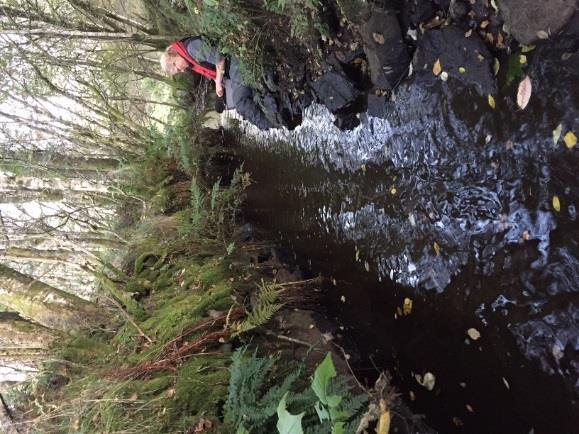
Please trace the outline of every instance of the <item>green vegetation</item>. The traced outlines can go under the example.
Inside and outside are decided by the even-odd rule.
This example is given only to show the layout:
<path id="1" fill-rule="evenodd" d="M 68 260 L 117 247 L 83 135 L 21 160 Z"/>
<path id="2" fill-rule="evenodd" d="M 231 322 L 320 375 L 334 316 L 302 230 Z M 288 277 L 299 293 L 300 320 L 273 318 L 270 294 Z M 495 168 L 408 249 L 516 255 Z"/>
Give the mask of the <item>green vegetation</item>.
<path id="1" fill-rule="evenodd" d="M 338 379 L 331 358 L 327 358 L 314 374 L 312 385 L 308 387 L 307 366 L 289 362 L 290 354 L 269 355 L 244 346 L 253 339 L 251 335 L 281 311 L 288 299 L 295 301 L 296 292 L 263 276 L 251 266 L 236 235 L 238 213 L 251 177 L 239 166 L 226 173 L 213 166 L 213 159 L 232 154 L 233 133 L 204 129 L 205 101 L 198 83 L 179 77 L 164 81 L 149 71 L 137 85 L 133 82 L 139 49 L 123 59 L 126 69 L 107 76 L 108 67 L 101 68 L 103 89 L 89 83 L 93 94 L 105 104 L 103 112 L 111 117 L 111 127 L 125 142 L 109 137 L 112 144 L 119 145 L 121 166 L 115 168 L 114 186 L 117 223 L 115 230 L 124 247 L 99 256 L 93 271 L 100 283 L 99 300 L 107 322 L 57 343 L 40 376 L 17 390 L 17 410 L 32 433 L 155 433 L 230 432 L 273 433 L 283 427 L 297 413 L 305 432 L 347 432 L 358 420 L 367 396 L 354 397 L 347 383 Z M 265 69 L 302 45 L 314 44 L 327 31 L 322 24 L 323 5 L 319 0 L 205 1 L 201 11 L 196 1 L 142 0 L 142 10 L 150 15 L 149 39 L 133 39 L 150 47 L 181 36 L 199 32 L 242 61 L 252 82 L 258 84 Z M 124 56 L 124 45 L 108 50 L 106 63 Z M 89 128 L 81 133 L 97 143 L 107 142 L 109 135 L 97 135 Z M 122 98 L 106 99 L 108 88 L 126 91 Z M 139 109 L 116 100 L 130 100 L 136 92 Z M 126 40 L 123 27 L 115 23 L 121 41 Z M 163 100 L 170 93 L 159 90 L 169 84 L 173 99 Z"/>

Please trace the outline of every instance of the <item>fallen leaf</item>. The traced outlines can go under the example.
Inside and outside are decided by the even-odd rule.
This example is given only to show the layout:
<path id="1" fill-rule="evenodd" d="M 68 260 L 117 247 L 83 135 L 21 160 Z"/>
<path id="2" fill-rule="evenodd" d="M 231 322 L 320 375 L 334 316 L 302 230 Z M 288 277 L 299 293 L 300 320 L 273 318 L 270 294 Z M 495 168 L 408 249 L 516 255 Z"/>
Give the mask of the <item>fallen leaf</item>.
<path id="1" fill-rule="evenodd" d="M 499 9 L 496 3 L 496 0 L 491 0 L 491 5 L 495 10 L 497 13 L 499 10 Z"/>
<path id="2" fill-rule="evenodd" d="M 390 192 L 393 196 L 394 195 L 397 193 L 397 190 L 395 186 L 392 186 L 390 190 Z"/>
<path id="3" fill-rule="evenodd" d="M 475 341 L 481 338 L 481 334 L 480 333 L 477 329 L 473 328 L 469 328 L 467 331 L 468 336 L 474 341 Z"/>
<path id="4" fill-rule="evenodd" d="M 525 78 L 519 83 L 517 95 L 517 103 L 520 108 L 524 110 L 528 104 L 532 93 L 532 84 L 531 80 L 529 76 L 525 76 Z"/>
<path id="5" fill-rule="evenodd" d="M 561 55 L 561 59 L 564 61 L 568 60 L 572 57 L 573 53 L 569 52 L 566 52 Z"/>
<path id="6" fill-rule="evenodd" d="M 553 131 L 553 141 L 555 146 L 560 138 L 562 131 L 562 124 L 559 124 Z"/>
<path id="7" fill-rule="evenodd" d="M 381 399 L 379 403 L 380 411 L 380 415 L 377 428 L 376 429 L 376 434 L 388 434 L 390 430 L 391 416 L 384 399 Z"/>
<path id="8" fill-rule="evenodd" d="M 519 62 L 522 64 L 526 64 L 527 62 L 527 56 L 525 55 L 520 55 L 519 58 Z"/>
<path id="9" fill-rule="evenodd" d="M 505 386 L 508 390 L 510 390 L 510 386 L 507 380 L 503 377 L 502 376 L 502 380 Z"/>
<path id="10" fill-rule="evenodd" d="M 364 266 L 366 271 L 369 272 L 370 270 L 370 266 L 368 262 L 366 261 L 365 260 Z"/>
<path id="11" fill-rule="evenodd" d="M 549 38 L 549 34 L 545 31 L 543 30 L 539 30 L 541 31 L 537 31 L 536 34 L 539 39 L 547 39 Z"/>
<path id="12" fill-rule="evenodd" d="M 469 411 L 470 413 L 474 413 L 473 407 L 471 405 L 467 404 L 465 405 L 467 406 L 465 406 L 468 412 Z"/>
<path id="13" fill-rule="evenodd" d="M 367 168 L 365 164 L 363 164 L 360 166 L 360 170 L 361 169 L 363 173 L 366 173 Z"/>
<path id="14" fill-rule="evenodd" d="M 448 73 L 445 71 L 443 71 L 440 75 L 441 80 L 443 81 L 447 81 L 448 79 Z"/>
<path id="15" fill-rule="evenodd" d="M 463 74 L 466 73 L 466 69 L 464 67 L 460 67 L 458 68 L 459 72 L 459 73 Z"/>
<path id="16" fill-rule="evenodd" d="M 498 58 L 494 58 L 493 65 L 493 72 L 495 76 L 497 76 L 499 72 L 500 68 L 500 62 Z"/>
<path id="17" fill-rule="evenodd" d="M 528 230 L 524 230 L 522 236 L 522 238 L 526 241 L 528 241 L 530 238 L 530 234 Z"/>
<path id="18" fill-rule="evenodd" d="M 80 429 L 80 419 L 76 419 L 72 422 L 71 427 L 74 431 L 79 431 Z"/>
<path id="19" fill-rule="evenodd" d="M 413 305 L 413 301 L 409 298 L 405 298 L 403 302 L 403 315 L 409 315 L 412 311 Z"/>
<path id="20" fill-rule="evenodd" d="M 131 401 L 136 401 L 138 399 L 138 395 L 136 392 L 134 393 L 128 398 L 130 402 Z"/>
<path id="21" fill-rule="evenodd" d="M 481 29 L 485 29 L 490 23 L 488 20 L 484 20 L 479 24 L 481 25 L 479 25 Z"/>
<path id="22" fill-rule="evenodd" d="M 439 76 L 441 74 L 442 70 L 440 59 L 436 59 L 438 60 L 434 63 L 432 71 L 435 76 Z"/>
<path id="23" fill-rule="evenodd" d="M 459 418 L 457 417 L 453 417 L 453 423 L 458 427 L 460 427 L 464 425 L 463 421 Z"/>
<path id="24" fill-rule="evenodd" d="M 522 53 L 526 53 L 531 51 L 535 49 L 537 47 L 534 45 L 522 45 L 521 47 L 521 51 Z"/>
<path id="25" fill-rule="evenodd" d="M 346 297 L 342 295 L 340 298 L 341 302 L 344 303 L 346 302 Z"/>
<path id="26" fill-rule="evenodd" d="M 382 45 L 385 43 L 385 39 L 383 35 L 379 33 L 375 32 L 372 35 L 375 42 L 381 45 Z"/>
<path id="27" fill-rule="evenodd" d="M 428 391 L 432 391 L 434 389 L 436 380 L 435 376 L 432 373 L 428 372 L 423 376 L 422 386 L 425 387 Z"/>
<path id="28" fill-rule="evenodd" d="M 569 149 L 573 148 L 577 143 L 577 138 L 575 134 L 571 131 L 570 131 L 566 133 L 564 137 L 564 141 L 566 145 Z"/>
<path id="29" fill-rule="evenodd" d="M 473 31 L 471 28 L 470 30 L 469 30 L 464 34 L 465 38 L 467 38 L 471 36 Z"/>
<path id="30" fill-rule="evenodd" d="M 440 255 L 441 249 L 437 242 L 436 241 L 433 243 L 433 247 L 436 254 L 438 256 Z"/>
<path id="31" fill-rule="evenodd" d="M 414 392 L 412 390 L 411 392 L 410 390 L 409 395 L 411 401 L 415 401 L 416 400 L 416 396 Z"/>
<path id="32" fill-rule="evenodd" d="M 557 195 L 554 195 L 552 199 L 552 204 L 555 211 L 560 212 L 561 206 L 560 201 Z"/>
<path id="33" fill-rule="evenodd" d="M 489 94 L 488 97 L 488 103 L 490 107 L 494 109 L 496 108 L 496 104 L 495 100 L 493 96 Z"/>

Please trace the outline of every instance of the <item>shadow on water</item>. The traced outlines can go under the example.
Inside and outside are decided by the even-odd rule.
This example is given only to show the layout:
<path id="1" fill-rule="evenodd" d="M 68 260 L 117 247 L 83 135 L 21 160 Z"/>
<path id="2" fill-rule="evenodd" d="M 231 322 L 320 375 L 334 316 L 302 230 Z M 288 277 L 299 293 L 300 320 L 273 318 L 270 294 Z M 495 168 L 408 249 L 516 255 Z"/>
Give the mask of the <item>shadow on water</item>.
<path id="1" fill-rule="evenodd" d="M 280 131 L 259 136 L 240 150 L 254 182 L 248 193 L 245 216 L 285 242 L 306 271 L 326 275 L 331 283 L 325 301 L 327 312 L 338 319 L 360 354 L 355 366 L 370 382 L 379 367 L 392 371 L 397 387 L 417 413 L 426 413 L 428 423 L 441 432 L 498 433 L 572 433 L 577 428 L 578 356 L 579 227 L 577 223 L 579 151 L 553 141 L 553 130 L 561 123 L 563 132 L 578 131 L 577 53 L 562 62 L 560 51 L 537 48 L 528 70 L 533 82 L 533 98 L 524 112 L 516 108 L 513 89 L 506 89 L 493 111 L 486 99 L 450 81 L 425 84 L 419 77 L 400 87 L 385 119 L 363 117 L 361 127 L 343 133 L 333 126 L 331 116 L 323 107 L 311 106 L 302 126 L 292 132 Z M 430 371 L 437 378 L 433 391 L 425 390 L 415 378 Z M 402 308 L 405 297 L 413 301 L 411 313 L 405 316 Z M 482 335 L 477 341 L 466 333 L 471 327 Z M 559 198 L 560 210 L 554 209 L 553 196 Z"/>

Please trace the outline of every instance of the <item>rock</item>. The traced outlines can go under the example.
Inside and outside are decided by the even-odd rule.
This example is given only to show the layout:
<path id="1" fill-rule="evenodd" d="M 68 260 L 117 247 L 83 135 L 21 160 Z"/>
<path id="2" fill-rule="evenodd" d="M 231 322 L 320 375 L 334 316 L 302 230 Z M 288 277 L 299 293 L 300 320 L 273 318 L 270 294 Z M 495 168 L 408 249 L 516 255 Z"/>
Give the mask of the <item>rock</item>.
<path id="1" fill-rule="evenodd" d="M 449 80 L 454 79 L 459 81 L 468 86 L 474 86 L 481 95 L 496 93 L 497 88 L 496 81 L 493 75 L 491 66 L 493 57 L 490 53 L 481 39 L 474 32 L 470 37 L 466 38 L 463 31 L 453 26 L 449 26 L 442 29 L 432 30 L 425 33 L 419 43 L 413 62 L 414 69 L 419 79 L 434 82 L 441 79 L 433 73 L 433 65 L 439 60 L 443 72 L 448 74 Z"/>
<path id="2" fill-rule="evenodd" d="M 343 131 L 346 130 L 352 130 L 360 124 L 360 120 L 356 113 L 348 113 L 344 114 L 338 114 L 333 124 Z"/>
<path id="3" fill-rule="evenodd" d="M 453 0 L 450 5 L 450 16 L 454 19 L 452 20 L 458 21 L 465 17 L 469 11 L 469 7 L 464 0 Z"/>
<path id="4" fill-rule="evenodd" d="M 514 38 L 523 44 L 529 44 L 539 39 L 544 39 L 544 36 L 554 34 L 560 31 L 571 18 L 577 9 L 578 4 L 578 0 L 498 0 L 499 12 L 502 16 L 508 29 Z"/>
<path id="5" fill-rule="evenodd" d="M 418 0 L 408 0 L 403 3 L 401 16 L 404 28 L 418 28 L 420 23 L 429 21 L 434 16 L 436 9 L 435 5 L 430 1 Z"/>
<path id="6" fill-rule="evenodd" d="M 312 83 L 312 87 L 319 101 L 327 107 L 333 113 L 351 106 L 356 101 L 360 94 L 360 92 L 354 88 L 353 84 L 342 75 L 334 71 L 330 71 L 325 74 L 319 79 Z"/>
<path id="7" fill-rule="evenodd" d="M 385 89 L 392 89 L 399 81 L 402 76 L 406 73 L 410 59 L 407 48 L 403 40 L 400 26 L 397 18 L 394 14 L 379 10 L 374 10 L 371 15 L 369 20 L 362 25 L 360 31 L 364 44 L 364 51 L 368 61 L 371 78 L 373 84 Z"/>

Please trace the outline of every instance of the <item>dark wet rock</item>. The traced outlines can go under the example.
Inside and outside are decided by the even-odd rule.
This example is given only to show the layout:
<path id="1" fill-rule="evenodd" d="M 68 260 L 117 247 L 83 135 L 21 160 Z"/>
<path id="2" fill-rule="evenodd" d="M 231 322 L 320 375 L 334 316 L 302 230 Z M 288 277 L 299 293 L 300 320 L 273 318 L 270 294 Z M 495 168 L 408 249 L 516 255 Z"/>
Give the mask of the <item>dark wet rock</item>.
<path id="1" fill-rule="evenodd" d="M 312 87 L 319 101 L 327 107 L 333 113 L 353 105 L 360 93 L 348 79 L 342 75 L 334 71 L 330 71 L 325 74 L 319 79 L 312 83 Z"/>
<path id="2" fill-rule="evenodd" d="M 536 319 L 532 319 L 511 328 L 521 352 L 529 359 L 538 362 L 542 370 L 550 374 L 560 373 L 564 374 L 571 387 L 579 391 L 579 387 L 576 383 L 579 376 L 579 363 L 575 358 L 579 350 L 579 310 L 575 305 L 570 305 L 565 309 L 556 311 Z"/>
<path id="3" fill-rule="evenodd" d="M 337 115 L 334 123 L 340 130 L 352 130 L 360 124 L 360 120 L 356 113 L 346 113 L 348 114 Z"/>
<path id="4" fill-rule="evenodd" d="M 452 2 L 451 3 L 450 10 L 450 14 L 452 18 L 456 21 L 460 20 L 466 16 L 466 15 L 469 11 L 469 7 L 466 2 L 467 1 L 461 0 L 456 0 Z"/>
<path id="5" fill-rule="evenodd" d="M 367 106 L 367 111 L 368 115 L 381 118 L 385 118 L 387 114 L 387 103 L 388 101 L 386 97 L 381 95 L 376 95 L 375 93 L 371 93 L 368 95 Z"/>
<path id="6" fill-rule="evenodd" d="M 409 0 L 404 2 L 401 15 L 404 28 L 418 28 L 419 24 L 430 20 L 434 15 L 437 9 L 433 2 L 421 0 Z"/>
<path id="7" fill-rule="evenodd" d="M 381 10 L 374 10 L 369 20 L 363 24 L 360 30 L 364 45 L 364 50 L 368 61 L 372 83 L 376 86 L 385 89 L 391 89 L 396 86 L 402 76 L 406 73 L 410 59 L 407 48 L 403 40 L 400 26 L 397 17 L 393 13 Z"/>
<path id="8" fill-rule="evenodd" d="M 549 35 L 559 32 L 571 18 L 575 12 L 578 5 L 577 0 L 544 0 L 540 1 L 532 0 L 500 0 L 498 3 L 499 9 L 499 13 L 503 16 L 505 23 L 513 37 L 523 44 L 529 44 L 541 38 L 541 33 L 544 32 Z"/>
<path id="9" fill-rule="evenodd" d="M 462 30 L 455 27 L 450 26 L 445 28 L 426 32 L 420 41 L 413 62 L 414 70 L 420 80 L 433 83 L 441 79 L 433 74 L 433 67 L 437 60 L 440 60 L 442 71 L 448 73 L 449 81 L 456 80 L 468 86 L 474 86 L 481 95 L 496 93 L 497 85 L 491 69 L 493 57 L 479 37 L 474 32 L 467 38 Z"/>

